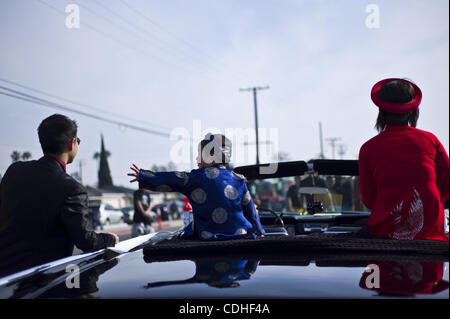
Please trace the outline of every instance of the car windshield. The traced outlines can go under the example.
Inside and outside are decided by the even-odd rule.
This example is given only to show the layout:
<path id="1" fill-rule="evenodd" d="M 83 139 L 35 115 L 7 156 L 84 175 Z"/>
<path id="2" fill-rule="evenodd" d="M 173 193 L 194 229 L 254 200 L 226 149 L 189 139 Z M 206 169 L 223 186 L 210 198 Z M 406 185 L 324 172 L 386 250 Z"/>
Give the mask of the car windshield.
<path id="1" fill-rule="evenodd" d="M 307 212 L 318 205 L 321 204 L 321 211 L 339 213 L 345 211 L 369 211 L 361 201 L 361 195 L 359 189 L 359 178 L 355 176 L 331 175 L 312 175 L 306 174 L 301 176 L 253 180 L 247 182 L 251 194 L 256 205 L 261 208 L 266 208 L 281 212 Z"/>

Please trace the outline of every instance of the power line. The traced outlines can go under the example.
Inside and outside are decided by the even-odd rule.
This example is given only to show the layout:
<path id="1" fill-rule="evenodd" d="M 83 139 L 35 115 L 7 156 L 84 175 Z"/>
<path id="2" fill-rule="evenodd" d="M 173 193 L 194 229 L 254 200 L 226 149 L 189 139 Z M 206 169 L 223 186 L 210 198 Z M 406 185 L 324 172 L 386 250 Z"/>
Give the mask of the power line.
<path id="1" fill-rule="evenodd" d="M 158 23 L 151 19 L 140 10 L 138 10 L 126 1 L 124 0 L 119 0 L 123 4 L 133 12 L 151 24 L 174 38 L 185 46 L 209 59 L 212 62 L 220 64 L 225 70 L 229 70 L 230 66 L 224 63 L 217 62 L 215 57 L 198 48 L 194 45 L 182 38 L 177 35 L 173 32 L 162 26 Z M 238 72 L 231 75 L 237 79 L 244 80 L 249 83 L 248 75 Z M 274 92 L 275 96 L 282 101 L 286 100 L 283 97 L 279 96 Z"/>
<path id="2" fill-rule="evenodd" d="M 216 58 L 202 50 L 193 45 L 188 41 L 180 37 L 166 28 L 162 26 L 135 8 L 127 2 L 123 0 L 120 0 L 123 4 L 133 12 L 151 24 L 155 26 L 176 40 L 184 45 L 184 46 L 189 48 L 193 51 L 199 53 L 204 57 L 205 57 L 215 64 L 208 63 L 208 65 L 213 67 L 217 70 L 222 71 L 214 65 L 217 63 Z M 237 79 L 238 77 L 242 80 L 249 81 L 248 77 L 245 74 L 235 73 L 231 75 Z M 230 69 L 229 65 L 219 62 L 218 63 L 226 70 Z M 201 61 L 204 63 L 206 62 L 203 60 Z"/>
<path id="3" fill-rule="evenodd" d="M 141 33 L 140 34 L 132 30 L 132 34 L 143 40 L 148 43 L 155 44 L 160 48 L 168 52 L 174 52 L 178 54 L 178 56 L 184 59 L 188 58 L 185 53 L 173 46 L 168 42 L 156 36 L 137 24 L 132 22 L 105 5 L 100 2 L 95 0 L 91 0 L 104 10 L 108 12 L 118 19 L 125 23 L 126 25 L 131 26 L 135 30 Z M 111 19 L 99 15 L 91 9 L 85 6 L 82 6 L 95 15 L 99 16 L 119 28 L 123 29 L 114 22 L 111 22 Z M 197 58 L 196 56 L 190 55 L 190 58 Z M 143 37 L 139 34 L 146 35 Z M 149 42 L 150 39 L 153 42 Z M 199 65 L 197 61 L 195 62 Z M 199 62 L 202 63 L 203 61 Z"/>
<path id="4" fill-rule="evenodd" d="M 184 45 L 184 46 L 189 48 L 197 53 L 199 53 L 205 57 L 206 57 L 216 63 L 215 58 L 209 54 L 199 49 L 193 45 L 189 42 L 178 36 L 173 32 L 165 28 L 151 19 L 140 11 L 136 9 L 131 5 L 125 1 L 124 0 L 120 0 L 121 3 L 125 5 L 128 9 L 148 22 L 162 31 L 169 35 L 176 40 Z M 201 61 L 204 63 L 204 60 Z"/>
<path id="5" fill-rule="evenodd" d="M 131 45 L 104 32 L 89 24 L 83 21 L 83 25 L 97 33 L 98 33 L 103 36 L 126 47 L 142 54 L 147 58 L 150 57 L 171 66 L 176 69 L 177 69 L 184 68 L 177 65 L 167 61 L 155 55 L 145 51 L 137 47 Z M 49 8 L 50 8 L 59 14 L 65 16 L 65 13 L 61 11 L 57 8 L 49 4 L 42 0 L 37 0 L 38 2 L 39 3 Z M 192 71 L 187 71 L 190 72 Z"/>
<path id="6" fill-rule="evenodd" d="M 97 12 L 91 8 L 86 5 L 77 4 L 88 11 L 95 16 L 104 20 L 113 26 L 122 31 L 128 34 L 133 36 L 142 41 L 149 43 L 153 46 L 155 44 L 160 48 L 167 51 L 167 47 L 161 46 L 161 44 L 157 42 L 149 42 L 149 37 L 144 37 L 135 31 L 131 29 L 126 29 L 120 25 L 119 25 L 113 20 L 104 15 Z M 137 27 L 133 24 L 122 17 L 110 9 L 97 2 L 97 4 L 111 13 L 116 17 L 128 24 L 130 24 L 136 29 Z M 184 68 L 184 64 L 183 66 L 177 66 L 177 68 Z M 178 53 L 181 53 L 173 49 L 171 49 Z M 187 70 L 185 71 L 192 72 Z"/>
<path id="7" fill-rule="evenodd" d="M 129 120 L 139 122 L 143 124 L 149 125 L 158 126 L 162 129 L 170 130 L 170 128 L 161 126 L 157 124 L 152 123 L 145 121 L 139 120 L 125 116 L 121 114 L 116 113 L 88 104 L 83 103 L 73 100 L 69 99 L 53 94 L 37 89 L 6 79 L 0 77 L 0 81 L 17 86 L 30 91 L 44 95 L 48 97 L 55 98 L 75 105 L 80 106 L 115 116 Z"/>
<path id="8" fill-rule="evenodd" d="M 131 22 L 113 10 L 109 8 L 97 0 L 93 1 L 102 8 L 112 14 L 112 15 L 146 36 L 144 39 L 148 43 L 149 37 L 157 41 L 161 42 L 164 46 L 158 43 L 159 47 L 165 50 L 172 50 L 169 52 L 176 52 L 182 59 L 191 59 L 187 62 L 194 62 L 196 66 L 212 68 L 218 71 L 222 71 L 222 69 L 215 65 L 216 61 L 211 55 L 207 54 L 196 48 L 188 42 L 177 36 L 172 32 L 169 31 L 152 20 L 137 10 L 127 3 L 122 1 L 121 2 L 132 11 L 157 27 L 169 35 L 173 38 L 187 46 L 192 50 L 205 56 L 214 63 L 208 62 L 203 58 L 188 52 L 172 46 L 170 43 L 151 33 L 146 29 L 135 23 Z M 99 16 L 119 28 L 122 28 L 115 23 L 111 23 L 111 19 L 96 14 L 92 9 L 88 9 L 92 14 Z M 229 66 L 219 62 L 223 68 L 228 70 Z M 207 73 L 201 73 L 204 75 L 212 78 L 212 76 Z M 134 35 L 142 39 L 140 35 L 133 32 Z M 191 66 L 197 71 L 201 71 L 193 65 Z M 248 78 L 240 76 L 244 79 L 248 82 Z M 231 75 L 237 79 L 237 77 L 233 74 Z M 84 5 L 83 7 L 87 9 Z"/>
<path id="9" fill-rule="evenodd" d="M 193 71 L 194 70 L 203 75 L 209 77 L 210 79 L 214 79 L 210 74 L 203 72 L 196 67 L 192 65 L 191 67 L 193 70 L 186 69 L 186 64 L 181 64 L 173 63 L 163 59 L 158 56 L 141 49 L 141 48 L 131 45 L 104 32 L 88 23 L 84 22 L 83 21 L 83 25 L 95 32 L 113 41 L 118 43 L 123 46 L 133 50 L 145 56 L 145 58 L 152 58 L 168 65 L 177 70 L 182 70 L 188 74 L 192 74 Z M 41 4 L 51 9 L 61 15 L 66 16 L 64 12 L 61 11 L 57 8 L 49 4 L 42 0 L 36 0 Z M 94 13 L 91 8 L 90 12 L 98 16 L 107 21 L 114 26 L 123 30 L 124 29 L 113 22 L 109 19 Z M 85 8 L 87 6 L 82 6 Z M 130 31 L 124 31 L 129 32 Z"/>
<path id="10" fill-rule="evenodd" d="M 126 47 L 136 51 L 144 55 L 146 58 L 150 56 L 150 57 L 158 60 L 177 69 L 183 69 L 189 73 L 192 72 L 185 69 L 184 66 L 179 66 L 165 60 L 153 54 L 149 54 L 149 53 L 141 49 L 134 46 L 130 45 L 119 39 L 117 39 L 110 35 L 100 30 L 85 22 L 84 21 L 83 25 L 107 38 L 120 44 Z M 177 36 L 172 32 L 166 29 L 155 22 L 142 13 L 138 10 L 134 8 L 128 3 L 124 1 L 120 1 L 131 10 L 146 20 L 159 28 L 179 41 L 183 42 L 187 46 L 193 49 L 198 52 L 202 52 L 203 51 L 198 49 L 187 41 Z M 59 14 L 65 16 L 65 13 L 51 5 L 42 0 L 36 0 L 41 4 L 46 6 L 57 12 Z M 248 77 L 241 73 L 231 73 L 230 75 L 236 79 L 244 80 L 248 81 Z M 282 97 L 280 97 L 275 91 L 274 94 L 280 101 L 287 101 Z M 219 62 L 227 71 L 231 68 L 227 65 Z M 214 59 L 211 55 L 204 53 L 201 54 L 208 56 L 210 59 Z M 207 73 L 202 73 L 207 76 L 212 77 Z M 114 24 L 116 27 L 118 25 Z"/>
<path id="11" fill-rule="evenodd" d="M 118 125 L 124 127 L 147 133 L 166 137 L 170 137 L 170 134 L 154 130 L 143 128 L 138 126 L 115 120 L 78 110 L 72 108 L 62 104 L 57 103 L 28 94 L 15 90 L 2 86 L 0 86 L 0 89 L 8 92 L 0 92 L 0 94 L 32 103 L 52 108 L 66 111 L 78 114 L 98 120 L 109 123 Z"/>

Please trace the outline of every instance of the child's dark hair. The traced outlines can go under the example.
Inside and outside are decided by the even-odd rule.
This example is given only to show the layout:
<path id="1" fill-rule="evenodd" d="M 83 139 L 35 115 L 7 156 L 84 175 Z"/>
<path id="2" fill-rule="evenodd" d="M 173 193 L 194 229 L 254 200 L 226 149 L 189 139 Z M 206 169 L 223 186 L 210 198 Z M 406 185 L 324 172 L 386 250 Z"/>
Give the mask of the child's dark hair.
<path id="1" fill-rule="evenodd" d="M 386 102 L 398 104 L 409 103 L 415 96 L 415 92 L 413 86 L 406 81 L 398 80 L 394 80 L 387 83 L 381 87 L 378 93 L 379 98 Z M 419 108 L 406 114 L 398 114 L 384 111 L 380 109 L 376 122 L 375 127 L 379 132 L 383 131 L 386 125 L 409 125 L 413 127 L 416 127 L 419 115 Z"/>
<path id="2" fill-rule="evenodd" d="M 221 134 L 214 134 L 213 137 L 216 142 L 222 149 L 222 150 L 227 149 L 231 150 L 232 144 L 231 140 Z M 228 164 L 230 160 L 230 155 L 228 156 L 222 152 L 220 162 L 216 162 L 216 164 L 221 165 L 228 165 Z M 212 142 L 212 140 L 209 140 L 205 138 L 205 139 L 200 142 L 201 152 L 203 152 L 203 150 L 208 144 Z M 214 147 L 212 147 L 210 151 L 210 156 L 214 156 Z"/>
<path id="3" fill-rule="evenodd" d="M 49 117 L 48 117 L 42 121 L 38 128 L 39 141 L 41 145 L 42 149 L 44 153 L 58 154 L 58 155 L 66 151 L 67 146 L 70 141 L 77 136 L 77 123 L 65 116 L 60 114 L 55 114 Z"/>

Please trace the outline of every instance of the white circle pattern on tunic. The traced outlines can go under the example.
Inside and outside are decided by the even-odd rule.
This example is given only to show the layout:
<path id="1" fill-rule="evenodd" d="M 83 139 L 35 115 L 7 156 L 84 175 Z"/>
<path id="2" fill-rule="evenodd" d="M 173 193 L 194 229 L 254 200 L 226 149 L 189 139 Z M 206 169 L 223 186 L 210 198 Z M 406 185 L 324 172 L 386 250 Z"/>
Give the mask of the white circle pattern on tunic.
<path id="1" fill-rule="evenodd" d="M 251 195 L 249 191 L 247 191 L 244 196 L 242 200 L 242 204 L 245 205 L 249 204 L 251 200 Z"/>
<path id="2" fill-rule="evenodd" d="M 214 179 L 218 177 L 220 173 L 220 170 L 218 168 L 214 167 L 207 167 L 209 168 L 205 168 L 205 173 L 206 177 L 210 179 Z"/>
<path id="3" fill-rule="evenodd" d="M 237 199 L 239 195 L 238 190 L 234 187 L 230 185 L 227 185 L 224 190 L 224 193 L 227 198 L 231 200 L 233 200 Z"/>
<path id="4" fill-rule="evenodd" d="M 206 231 L 202 231 L 201 233 L 201 237 L 204 239 L 209 239 L 213 237 L 213 234 L 210 232 Z"/>
<path id="5" fill-rule="evenodd" d="M 188 183 L 189 179 L 189 177 L 187 173 L 185 172 L 175 172 L 175 174 L 178 178 L 183 179 L 184 183 L 185 186 Z"/>
<path id="6" fill-rule="evenodd" d="M 171 192 L 172 190 L 170 186 L 166 185 L 159 185 L 161 186 L 157 186 L 155 190 L 159 192 Z"/>
<path id="7" fill-rule="evenodd" d="M 235 235 L 242 235 L 247 234 L 247 231 L 245 229 L 241 228 L 240 228 L 235 231 Z"/>
<path id="8" fill-rule="evenodd" d="M 219 208 L 214 209 L 212 213 L 212 219 L 214 223 L 218 224 L 222 224 L 226 222 L 228 218 L 228 214 L 226 210 L 223 208 L 219 207 Z"/>
<path id="9" fill-rule="evenodd" d="M 193 201 L 199 204 L 203 204 L 206 200 L 207 196 L 205 191 L 204 190 L 200 188 L 197 188 L 192 191 L 191 196 Z"/>

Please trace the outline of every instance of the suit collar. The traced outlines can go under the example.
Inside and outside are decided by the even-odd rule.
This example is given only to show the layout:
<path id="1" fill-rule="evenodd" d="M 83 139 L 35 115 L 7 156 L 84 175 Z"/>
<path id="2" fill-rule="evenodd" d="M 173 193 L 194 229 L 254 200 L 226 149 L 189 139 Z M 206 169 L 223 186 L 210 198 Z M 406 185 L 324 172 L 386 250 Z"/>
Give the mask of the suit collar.
<path id="1" fill-rule="evenodd" d="M 66 164 L 58 159 L 50 155 L 46 154 L 44 156 L 39 159 L 39 161 L 46 162 L 48 163 L 56 166 L 56 165 L 60 168 L 65 172 L 66 172 Z"/>

